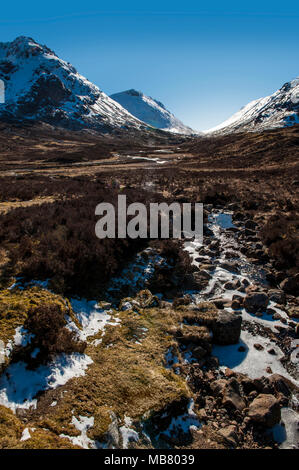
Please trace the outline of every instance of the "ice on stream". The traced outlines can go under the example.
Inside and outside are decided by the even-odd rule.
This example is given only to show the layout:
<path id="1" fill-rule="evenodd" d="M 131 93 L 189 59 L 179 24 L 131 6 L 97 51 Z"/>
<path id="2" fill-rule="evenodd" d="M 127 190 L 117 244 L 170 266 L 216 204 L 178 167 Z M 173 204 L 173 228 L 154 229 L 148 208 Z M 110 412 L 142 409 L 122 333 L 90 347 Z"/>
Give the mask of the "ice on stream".
<path id="1" fill-rule="evenodd" d="M 157 164 L 164 164 L 168 162 L 166 160 L 162 160 L 156 157 L 149 157 L 137 156 L 133 156 L 127 155 L 127 158 L 130 158 L 134 160 L 143 161 L 148 161 L 153 162 Z"/>
<path id="2" fill-rule="evenodd" d="M 262 269 L 250 263 L 245 256 L 240 252 L 238 244 L 231 229 L 235 228 L 231 213 L 215 212 L 209 216 L 209 227 L 212 231 L 214 238 L 220 242 L 220 256 L 215 256 L 216 266 L 205 290 L 193 295 L 194 303 L 199 303 L 206 299 L 212 301 L 217 298 L 232 299 L 235 294 L 243 297 L 247 295 L 237 290 L 230 290 L 224 287 L 225 282 L 246 279 L 251 284 L 265 284 L 265 277 Z M 247 375 L 251 378 L 257 378 L 277 373 L 287 378 L 299 387 L 299 380 L 290 375 L 280 361 L 284 355 L 278 345 L 258 333 L 254 335 L 246 330 L 242 330 L 239 343 L 234 345 L 224 346 L 214 345 L 212 354 L 219 358 L 220 366 L 224 368 L 228 367 L 233 370 Z M 285 425 L 279 424 L 273 429 L 275 438 L 282 448 L 298 448 L 298 413 L 290 408 L 282 408 L 282 421 Z M 273 319 L 272 315 L 265 312 L 261 315 L 257 316 L 248 312 L 243 308 L 234 313 L 242 315 L 243 320 L 277 331 L 276 327 L 285 327 L 290 320 L 287 313 L 270 300 L 268 306 L 284 320 Z M 210 258 L 205 255 L 202 245 L 195 242 L 187 242 L 184 247 L 188 251 L 195 265 L 199 267 L 201 263 L 209 262 Z M 236 272 L 230 272 L 219 265 L 225 261 L 229 261 L 225 255 L 228 250 L 234 250 L 240 269 Z M 253 344 L 258 344 L 262 346 L 263 350 L 257 350 Z M 200 255 L 201 261 L 195 261 Z M 274 354 L 268 353 L 272 349 Z M 290 321 L 299 321 L 294 318 Z M 233 312 L 231 308 L 226 309 Z M 241 351 L 238 349 L 242 346 Z"/>
<path id="3" fill-rule="evenodd" d="M 299 381 L 296 381 L 286 370 L 279 360 L 283 357 L 283 353 L 279 347 L 268 339 L 258 335 L 253 335 L 245 330 L 241 330 L 240 340 L 237 344 L 225 346 L 214 345 L 212 353 L 214 356 L 218 357 L 221 365 L 241 373 L 247 374 L 252 379 L 273 374 L 279 374 L 287 378 L 297 385 L 299 385 Z M 262 346 L 263 350 L 257 350 L 254 346 L 254 344 L 258 344 Z M 270 354 L 268 350 L 273 350 L 276 354 Z M 271 367 L 271 373 L 267 372 L 267 367 Z M 239 347 L 243 347 L 245 350 L 239 351 Z"/>
<path id="4" fill-rule="evenodd" d="M 271 431 L 275 440 L 279 445 L 280 449 L 299 449 L 299 417 L 297 412 L 290 408 L 285 407 L 281 409 L 281 423 L 274 426 Z"/>

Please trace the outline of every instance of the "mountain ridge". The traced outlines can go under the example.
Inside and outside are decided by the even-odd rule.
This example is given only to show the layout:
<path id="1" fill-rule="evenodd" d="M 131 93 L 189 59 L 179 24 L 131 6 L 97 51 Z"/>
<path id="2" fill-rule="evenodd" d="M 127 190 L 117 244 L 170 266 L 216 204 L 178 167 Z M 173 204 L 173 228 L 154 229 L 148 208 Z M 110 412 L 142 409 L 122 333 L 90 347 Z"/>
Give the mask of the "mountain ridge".
<path id="1" fill-rule="evenodd" d="M 131 128 L 140 129 L 146 126 L 109 97 L 95 85 L 79 74 L 71 64 L 59 58 L 51 49 L 38 43 L 31 38 L 21 35 L 12 42 L 0 43 L 0 78 L 5 82 L 5 102 L 0 109 L 0 116 L 5 118 L 35 120 L 70 128 L 90 128 L 103 131 L 120 128 Z"/>
<path id="2" fill-rule="evenodd" d="M 299 76 L 289 82 L 287 82 L 279 89 L 271 95 L 250 102 L 235 113 L 229 118 L 219 125 L 202 132 L 206 134 L 252 131 L 260 131 L 291 126 L 295 124 L 299 123 Z"/>

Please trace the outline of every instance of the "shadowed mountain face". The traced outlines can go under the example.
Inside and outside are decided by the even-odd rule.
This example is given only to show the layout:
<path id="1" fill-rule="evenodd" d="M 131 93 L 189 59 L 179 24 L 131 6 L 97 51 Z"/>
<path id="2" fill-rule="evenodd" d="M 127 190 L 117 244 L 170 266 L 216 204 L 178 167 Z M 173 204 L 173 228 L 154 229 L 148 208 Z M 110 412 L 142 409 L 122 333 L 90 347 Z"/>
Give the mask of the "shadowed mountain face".
<path id="1" fill-rule="evenodd" d="M 219 125 L 206 131 L 206 133 L 225 133 L 249 131 L 261 131 L 269 129 L 279 128 L 291 126 L 299 122 L 299 78 L 286 83 L 278 90 L 270 96 L 253 101 L 242 108 L 230 118 Z"/>
<path id="2" fill-rule="evenodd" d="M 140 92 L 133 89 L 111 95 L 110 97 L 121 105 L 137 118 L 145 122 L 151 126 L 170 132 L 190 135 L 196 133 L 192 129 L 186 126 L 168 110 L 165 107 L 162 103 L 152 98 L 145 95 L 141 92 Z"/>
<path id="3" fill-rule="evenodd" d="M 0 77 L 3 81 L 5 86 L 5 103 L 0 105 L 0 118 L 5 119 L 43 121 L 51 124 L 58 125 L 72 129 L 89 128 L 104 131 L 123 128 L 140 129 L 145 125 L 130 114 L 116 102 L 112 100 L 96 86 L 79 74 L 71 64 L 62 60 L 50 49 L 37 43 L 33 39 L 25 37 L 19 37 L 12 42 L 0 43 Z"/>

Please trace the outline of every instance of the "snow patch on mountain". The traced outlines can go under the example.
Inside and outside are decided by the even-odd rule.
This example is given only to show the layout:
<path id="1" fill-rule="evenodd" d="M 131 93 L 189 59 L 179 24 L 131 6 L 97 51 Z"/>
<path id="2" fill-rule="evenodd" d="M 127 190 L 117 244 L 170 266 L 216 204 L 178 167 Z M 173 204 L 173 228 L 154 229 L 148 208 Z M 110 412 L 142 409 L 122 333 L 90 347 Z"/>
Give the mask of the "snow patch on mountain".
<path id="1" fill-rule="evenodd" d="M 205 133 L 224 133 L 248 131 L 259 131 L 290 126 L 299 123 L 299 77 L 286 83 L 276 92 L 269 96 L 252 101 L 228 119 L 219 125 L 204 132 Z"/>
<path id="2" fill-rule="evenodd" d="M 39 120 L 53 124 L 61 125 L 72 128 L 92 128 L 105 131 L 114 128 L 141 128 L 145 125 L 134 117 L 118 103 L 111 99 L 96 86 L 77 72 L 71 64 L 61 59 L 48 47 L 39 44 L 31 38 L 21 36 L 11 42 L 0 43 L 0 79 L 4 80 L 5 90 L 5 103 L 0 105 L 0 116 L 6 118 Z"/>
<path id="3" fill-rule="evenodd" d="M 153 127 L 170 132 L 190 135 L 196 133 L 190 127 L 186 126 L 168 110 L 165 107 L 162 103 L 150 97 L 143 94 L 142 92 L 133 89 L 114 94 L 109 97 L 114 100 L 126 109 L 135 117 Z"/>

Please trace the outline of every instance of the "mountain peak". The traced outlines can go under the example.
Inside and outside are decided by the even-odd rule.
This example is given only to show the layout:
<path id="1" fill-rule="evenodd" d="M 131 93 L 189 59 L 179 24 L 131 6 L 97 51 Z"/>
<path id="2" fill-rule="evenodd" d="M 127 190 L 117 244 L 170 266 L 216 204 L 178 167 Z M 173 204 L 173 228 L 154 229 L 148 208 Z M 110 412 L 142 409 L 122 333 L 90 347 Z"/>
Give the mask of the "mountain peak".
<path id="1" fill-rule="evenodd" d="M 138 91 L 134 89 L 130 89 L 125 91 L 122 93 L 128 95 L 133 96 L 137 96 L 138 98 L 138 96 L 142 97 L 143 95 L 144 94 L 140 91 Z"/>
<path id="2" fill-rule="evenodd" d="M 80 75 L 72 65 L 61 59 L 49 48 L 36 42 L 32 37 L 21 36 L 10 42 L 0 43 L 0 78 L 5 82 L 5 103 L 0 106 L 0 116 L 7 119 L 44 121 L 56 125 L 72 128 L 90 128 L 105 131 L 115 128 L 132 127 L 138 129 L 144 125 L 111 99 L 96 86 Z"/>
<path id="3" fill-rule="evenodd" d="M 186 126 L 168 110 L 165 107 L 162 103 L 149 96 L 146 95 L 140 91 L 134 89 L 130 89 L 122 92 L 111 95 L 110 97 L 122 106 L 135 117 L 153 127 L 170 132 L 184 134 L 193 134 L 194 132 L 192 129 Z"/>
<path id="4" fill-rule="evenodd" d="M 33 37 L 22 36 L 18 36 L 18 37 L 14 39 L 11 43 L 7 43 L 13 45 L 20 44 L 18 45 L 23 44 L 28 46 L 28 47 L 32 45 L 37 46 L 41 45 L 32 38 Z"/>
<path id="5" fill-rule="evenodd" d="M 6 57 L 15 56 L 22 58 L 27 58 L 31 56 L 35 56 L 41 54 L 46 54 L 55 55 L 54 51 L 53 51 L 46 46 L 40 44 L 30 37 L 24 36 L 20 36 L 11 42 L 0 43 L 0 48 L 6 52 Z"/>

